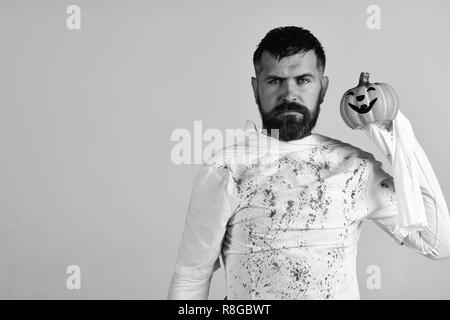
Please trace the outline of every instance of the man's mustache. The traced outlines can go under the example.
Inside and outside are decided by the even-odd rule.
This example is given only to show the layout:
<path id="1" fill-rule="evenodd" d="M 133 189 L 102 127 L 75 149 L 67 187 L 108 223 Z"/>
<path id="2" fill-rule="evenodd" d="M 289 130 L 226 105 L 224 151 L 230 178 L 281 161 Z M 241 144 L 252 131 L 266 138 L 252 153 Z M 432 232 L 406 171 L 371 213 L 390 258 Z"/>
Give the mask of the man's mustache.
<path id="1" fill-rule="evenodd" d="M 274 116 L 278 114 L 279 113 L 286 111 L 293 111 L 298 112 L 304 115 L 305 116 L 309 116 L 309 110 L 304 106 L 294 102 L 283 102 L 275 107 L 271 112 L 272 116 Z"/>

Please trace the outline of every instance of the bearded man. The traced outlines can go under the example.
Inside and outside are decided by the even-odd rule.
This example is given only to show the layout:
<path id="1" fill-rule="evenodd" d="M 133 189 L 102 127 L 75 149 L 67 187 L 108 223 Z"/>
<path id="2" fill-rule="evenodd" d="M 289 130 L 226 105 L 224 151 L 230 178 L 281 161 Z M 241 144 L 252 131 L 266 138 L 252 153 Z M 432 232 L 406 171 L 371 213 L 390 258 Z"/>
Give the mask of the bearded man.
<path id="1" fill-rule="evenodd" d="M 429 227 L 421 232 L 413 232 L 406 236 L 398 231 L 397 200 L 393 178 L 383 170 L 382 165 L 372 154 L 350 144 L 313 132 L 328 86 L 328 77 L 324 75 L 326 60 L 322 45 L 309 31 L 298 27 L 281 27 L 270 31 L 261 41 L 253 55 L 255 75 L 251 80 L 254 95 L 261 117 L 263 130 L 258 131 L 254 123 L 247 126 L 245 141 L 225 148 L 203 164 L 197 175 L 193 188 L 177 259 L 168 294 L 168 299 L 207 299 L 213 273 L 220 268 L 221 254 L 226 278 L 228 299 L 360 299 L 356 273 L 357 246 L 363 219 L 371 219 L 399 244 L 403 244 L 431 259 L 442 259 L 450 256 L 450 219 L 447 211 L 436 205 L 435 191 L 424 185 L 421 189 Z M 265 142 L 277 140 L 277 148 L 268 148 Z M 240 161 L 242 154 L 250 155 L 251 161 Z M 392 130 L 386 125 L 382 130 Z"/>

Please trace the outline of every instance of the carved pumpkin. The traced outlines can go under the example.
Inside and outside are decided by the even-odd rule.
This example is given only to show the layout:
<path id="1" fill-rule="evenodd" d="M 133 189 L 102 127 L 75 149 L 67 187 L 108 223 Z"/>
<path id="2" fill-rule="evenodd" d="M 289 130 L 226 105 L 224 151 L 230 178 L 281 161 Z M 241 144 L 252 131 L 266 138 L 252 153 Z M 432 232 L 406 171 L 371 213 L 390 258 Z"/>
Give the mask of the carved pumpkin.
<path id="1" fill-rule="evenodd" d="M 357 86 L 346 91 L 341 99 L 340 108 L 341 115 L 345 123 L 352 129 L 361 129 L 371 123 L 377 123 L 395 119 L 398 112 L 398 97 L 392 87 L 385 83 L 370 83 L 369 78 L 370 74 L 366 72 L 361 72 L 359 82 Z"/>

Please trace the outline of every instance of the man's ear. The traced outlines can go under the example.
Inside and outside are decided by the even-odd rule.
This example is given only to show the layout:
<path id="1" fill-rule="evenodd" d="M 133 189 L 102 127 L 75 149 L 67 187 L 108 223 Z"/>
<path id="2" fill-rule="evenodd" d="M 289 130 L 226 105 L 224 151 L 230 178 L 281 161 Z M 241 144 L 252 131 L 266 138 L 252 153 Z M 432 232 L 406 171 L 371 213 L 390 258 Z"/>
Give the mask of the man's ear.
<path id="1" fill-rule="evenodd" d="M 257 87 L 258 87 L 257 83 L 257 79 L 255 77 L 251 77 L 251 82 L 252 86 L 255 99 L 256 102 L 257 98 L 257 89 L 258 91 Z"/>
<path id="2" fill-rule="evenodd" d="M 323 76 L 321 80 L 321 88 L 319 96 L 319 103 L 322 103 L 324 99 L 325 95 L 326 94 L 329 82 L 329 80 L 327 76 Z"/>

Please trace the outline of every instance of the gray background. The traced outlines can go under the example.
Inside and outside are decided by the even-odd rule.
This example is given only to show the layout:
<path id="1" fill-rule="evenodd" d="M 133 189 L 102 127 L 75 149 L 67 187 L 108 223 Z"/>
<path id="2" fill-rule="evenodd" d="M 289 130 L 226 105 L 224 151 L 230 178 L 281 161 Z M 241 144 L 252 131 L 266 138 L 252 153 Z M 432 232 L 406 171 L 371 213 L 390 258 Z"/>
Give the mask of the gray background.
<path id="1" fill-rule="evenodd" d="M 387 162 L 364 134 L 346 127 L 339 115 L 339 101 L 344 91 L 356 85 L 360 71 L 371 72 L 371 80 L 390 83 L 399 94 L 402 111 L 411 122 L 415 133 L 432 164 L 447 200 L 450 189 L 449 148 L 448 139 L 449 105 L 446 95 L 449 89 L 450 51 L 450 1 L 438 1 L 210 1 L 1 1 L 0 8 L 0 299 L 33 298 L 87 299 L 112 298 L 165 299 L 182 230 L 193 181 L 199 165 L 173 165 L 169 154 L 175 143 L 169 139 L 175 128 L 185 128 L 193 132 L 193 120 L 203 120 L 203 128 L 241 128 L 248 118 L 260 123 L 250 84 L 253 69 L 251 58 L 257 43 L 272 28 L 283 25 L 303 26 L 311 30 L 324 45 L 328 60 L 326 72 L 331 82 L 315 131 L 353 144 L 375 154 L 378 159 Z M 365 222 L 359 248 L 358 273 L 362 298 L 450 298 L 450 260 L 432 261 L 398 245 L 372 222 Z M 82 275 L 82 290 L 66 289 L 66 267 L 72 264 L 80 265 Z M 81 30 L 68 30 L 66 9 L 71 3 L 81 6 Z M 381 30 L 368 30 L 366 9 L 371 3 L 381 7 Z M 366 268 L 375 264 L 381 268 L 381 290 L 368 290 Z M 225 294 L 225 277 L 221 268 L 213 277 L 210 296 L 221 300 Z"/>

